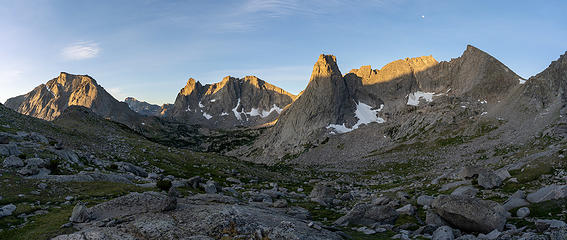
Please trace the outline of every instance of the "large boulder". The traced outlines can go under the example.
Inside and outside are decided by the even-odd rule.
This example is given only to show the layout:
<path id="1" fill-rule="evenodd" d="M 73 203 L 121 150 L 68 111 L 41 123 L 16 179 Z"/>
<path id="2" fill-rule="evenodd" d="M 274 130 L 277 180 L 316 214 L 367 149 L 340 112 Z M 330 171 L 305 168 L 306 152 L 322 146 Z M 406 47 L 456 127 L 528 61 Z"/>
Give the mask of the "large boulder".
<path id="1" fill-rule="evenodd" d="M 509 197 L 509 199 L 504 203 L 503 207 L 508 211 L 515 208 L 522 207 L 529 205 L 529 201 L 528 203 L 525 199 L 526 195 L 524 191 L 520 190 L 517 191 Z"/>
<path id="2" fill-rule="evenodd" d="M 0 217 L 10 216 L 16 210 L 16 206 L 13 204 L 9 204 L 0 208 Z"/>
<path id="3" fill-rule="evenodd" d="M 453 233 L 453 229 L 451 227 L 447 226 L 443 226 L 438 228 L 433 232 L 432 239 L 433 240 L 452 240 L 455 238 Z"/>
<path id="4" fill-rule="evenodd" d="M 430 206 L 434 199 L 434 197 L 426 195 L 422 195 L 417 198 L 417 204 L 423 206 Z"/>
<path id="5" fill-rule="evenodd" d="M 465 231 L 488 233 L 495 229 L 502 231 L 505 225 L 507 213 L 505 209 L 496 202 L 461 196 L 449 196 L 443 195 L 438 197 L 433 201 L 432 206 L 436 214 L 437 214 L 450 225 Z"/>
<path id="6" fill-rule="evenodd" d="M 12 143 L 8 144 L 0 144 L 0 156 L 8 156 L 13 155 L 17 156 L 23 153 L 19 150 L 19 149 L 16 144 Z"/>
<path id="7" fill-rule="evenodd" d="M 554 200 L 563 198 L 567 197 L 567 185 L 556 185 L 555 184 L 544 187 L 541 188 L 535 192 L 528 194 L 526 199 L 530 202 L 533 203 L 537 203 L 550 200 Z"/>
<path id="8" fill-rule="evenodd" d="M 213 194 L 222 191 L 222 189 L 219 184 L 214 181 L 210 180 L 203 184 L 202 182 L 201 186 L 206 193 L 211 194 Z"/>
<path id="9" fill-rule="evenodd" d="M 350 225 L 362 225 L 371 226 L 376 223 L 385 224 L 393 224 L 399 216 L 399 213 L 393 208 L 389 206 L 385 205 L 375 205 L 363 203 L 359 203 L 354 206 L 347 214 L 341 217 L 334 222 L 334 224 L 342 226 Z"/>
<path id="10" fill-rule="evenodd" d="M 26 159 L 25 162 L 26 166 L 41 168 L 46 166 L 48 162 L 49 161 L 39 158 L 29 158 L 31 159 Z"/>
<path id="11" fill-rule="evenodd" d="M 120 170 L 131 173 L 137 176 L 143 177 L 147 177 L 148 175 L 148 173 L 143 168 L 139 167 L 127 162 L 116 162 L 116 164 Z"/>
<path id="12" fill-rule="evenodd" d="M 485 171 L 481 171 L 478 175 L 478 179 L 477 180 L 479 185 L 486 189 L 490 189 L 498 187 L 502 185 L 503 181 L 503 179 L 498 175 L 494 172 L 489 170 L 483 170 Z"/>
<path id="13" fill-rule="evenodd" d="M 479 167 L 475 166 L 465 166 L 457 174 L 460 179 L 470 179 L 476 177 L 474 176 L 478 176 L 483 169 Z"/>
<path id="14" fill-rule="evenodd" d="M 3 163 L 3 167 L 6 168 L 15 168 L 22 167 L 24 166 L 24 162 L 18 157 L 12 155 L 4 159 Z"/>
<path id="15" fill-rule="evenodd" d="M 451 194 L 451 195 L 456 196 L 477 197 L 476 196 L 479 190 L 469 185 L 465 186 L 461 186 L 454 190 Z"/>
<path id="16" fill-rule="evenodd" d="M 89 221 L 91 218 L 91 214 L 89 210 L 84 203 L 78 203 L 73 209 L 71 217 L 69 219 L 70 222 L 77 223 L 83 223 Z"/>
<path id="17" fill-rule="evenodd" d="M 35 165 L 26 165 L 26 166 L 17 171 L 17 173 L 23 176 L 31 176 L 36 175 L 40 173 L 40 169 Z"/>
<path id="18" fill-rule="evenodd" d="M 317 184 L 313 189 L 310 194 L 309 197 L 311 201 L 316 202 L 324 206 L 327 206 L 332 204 L 336 196 L 335 190 L 331 187 L 327 185 L 323 184 Z"/>
<path id="19" fill-rule="evenodd" d="M 203 179 L 199 176 L 196 176 L 189 178 L 187 182 L 189 186 L 191 186 L 193 189 L 197 189 L 203 181 Z"/>

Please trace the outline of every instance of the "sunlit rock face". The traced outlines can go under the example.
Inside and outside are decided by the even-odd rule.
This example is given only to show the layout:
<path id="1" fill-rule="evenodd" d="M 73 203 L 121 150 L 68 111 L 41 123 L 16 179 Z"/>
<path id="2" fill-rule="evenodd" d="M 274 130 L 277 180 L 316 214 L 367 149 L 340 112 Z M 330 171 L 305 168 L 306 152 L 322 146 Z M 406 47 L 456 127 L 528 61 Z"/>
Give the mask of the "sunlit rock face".
<path id="1" fill-rule="evenodd" d="M 469 45 L 460 57 L 447 61 L 439 62 L 430 56 L 400 59 L 387 64 L 380 69 L 373 69 L 369 66 L 363 66 L 343 75 L 339 69 L 336 57 L 331 55 L 321 55 L 316 62 L 308 85 L 299 97 L 287 108 L 282 113 L 272 129 L 267 132 L 252 146 L 235 154 L 246 155 L 246 152 L 262 153 L 254 157 L 260 162 L 277 162 L 286 156 L 297 156 L 309 149 L 304 146 L 316 146 L 332 135 L 353 134 L 363 138 L 351 142 L 374 149 L 388 139 L 382 132 L 388 132 L 399 137 L 403 135 L 414 136 L 426 125 L 442 124 L 453 122 L 465 115 L 455 111 L 444 113 L 434 110 L 427 116 L 428 110 L 414 110 L 424 108 L 439 101 L 462 106 L 458 101 L 473 102 L 478 106 L 478 115 L 486 115 L 487 108 L 506 99 L 521 86 L 528 83 L 495 58 L 476 48 Z M 377 131 L 365 135 L 363 129 L 370 125 Z M 378 138 L 366 141 L 364 136 L 373 136 Z"/>
<path id="2" fill-rule="evenodd" d="M 245 127 L 262 125 L 272 122 L 276 119 L 286 106 L 293 102 L 296 96 L 264 81 L 254 76 L 247 76 L 243 78 L 236 78 L 228 76 L 218 83 L 204 85 L 192 78 L 189 79 L 186 85 L 180 92 L 177 97 L 172 110 L 168 116 L 178 121 L 187 122 L 213 128 L 229 128 L 241 126 Z"/>
<path id="3" fill-rule="evenodd" d="M 47 120 L 52 120 L 58 117 L 67 107 L 76 105 L 90 108 L 94 113 L 107 118 L 127 124 L 131 122 L 130 120 L 136 118 L 137 114 L 128 108 L 127 104 L 120 102 L 113 97 L 91 77 L 87 75 L 75 75 L 62 72 L 59 76 L 49 81 L 45 84 L 41 84 L 27 94 L 8 99 L 6 102 L 6 106 L 23 114 Z"/>

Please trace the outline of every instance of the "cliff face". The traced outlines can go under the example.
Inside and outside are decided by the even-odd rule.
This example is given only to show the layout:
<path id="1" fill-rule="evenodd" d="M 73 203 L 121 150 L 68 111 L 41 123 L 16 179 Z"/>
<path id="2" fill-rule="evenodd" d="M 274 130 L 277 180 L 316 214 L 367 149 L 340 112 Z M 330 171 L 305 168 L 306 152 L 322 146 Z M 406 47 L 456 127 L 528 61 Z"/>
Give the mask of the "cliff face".
<path id="1" fill-rule="evenodd" d="M 131 119 L 136 118 L 137 114 L 128 108 L 127 104 L 119 102 L 115 99 L 91 77 L 87 75 L 75 75 L 62 72 L 59 76 L 49 81 L 45 84 L 40 85 L 27 94 L 8 99 L 6 103 L 6 106 L 23 114 L 47 120 L 52 120 L 59 116 L 68 106 L 83 106 L 89 108 L 95 113 L 99 115 L 128 125 Z"/>
<path id="2" fill-rule="evenodd" d="M 294 95 L 289 93 L 254 76 L 248 76 L 241 79 L 228 76 L 218 83 L 203 85 L 190 77 L 185 87 L 181 90 L 176 99 L 170 114 L 168 116 L 178 121 L 194 123 L 200 124 L 207 127 L 218 128 L 230 128 L 238 126 L 252 126 L 265 124 L 274 121 L 279 115 L 281 111 L 295 99 Z"/>
<path id="3" fill-rule="evenodd" d="M 369 65 L 354 69 L 344 76 L 340 73 L 335 56 L 321 55 L 314 66 L 309 84 L 295 102 L 283 111 L 274 127 L 261 137 L 249 152 L 260 153 L 260 161 L 276 161 L 286 155 L 304 152 L 306 146 L 315 145 L 331 135 L 348 133 L 366 125 L 374 125 L 379 126 L 387 122 L 402 122 L 413 117 L 399 118 L 409 110 L 422 107 L 438 98 L 458 98 L 468 101 L 493 103 L 505 99 L 523 80 L 503 64 L 488 54 L 474 47 L 469 45 L 460 57 L 447 62 L 438 62 L 431 56 L 401 59 L 390 63 L 379 69 L 372 69 Z M 404 128 L 404 132 L 413 132 L 417 126 L 408 123 Z M 437 119 L 443 116 L 438 116 L 430 119 Z"/>

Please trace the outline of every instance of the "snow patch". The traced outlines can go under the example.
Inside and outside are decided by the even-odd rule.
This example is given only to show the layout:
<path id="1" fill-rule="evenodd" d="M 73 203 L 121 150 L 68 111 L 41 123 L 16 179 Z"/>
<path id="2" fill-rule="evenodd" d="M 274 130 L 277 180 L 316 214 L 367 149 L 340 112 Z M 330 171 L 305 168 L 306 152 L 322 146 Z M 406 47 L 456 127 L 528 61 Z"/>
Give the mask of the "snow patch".
<path id="1" fill-rule="evenodd" d="M 487 112 L 483 112 L 482 111 L 481 116 L 483 116 L 487 114 L 489 113 Z"/>
<path id="2" fill-rule="evenodd" d="M 191 111 L 190 107 L 189 105 L 185 111 L 187 112 Z"/>
<path id="3" fill-rule="evenodd" d="M 232 111 L 237 119 L 241 121 L 242 120 L 241 113 L 237 111 L 237 110 L 240 105 L 240 101 L 241 101 L 239 97 L 238 100 L 236 107 L 232 109 Z"/>
<path id="4" fill-rule="evenodd" d="M 418 106 L 421 98 L 428 102 L 432 102 L 433 100 L 433 96 L 439 96 L 432 92 L 426 92 L 416 91 L 418 92 L 410 93 L 408 96 L 408 98 L 407 105 Z"/>
<path id="5" fill-rule="evenodd" d="M 250 112 L 245 112 L 243 113 L 251 116 L 259 116 L 261 115 L 258 109 L 256 108 L 252 108 Z"/>
<path id="6" fill-rule="evenodd" d="M 330 129 L 332 128 L 335 131 L 339 133 L 345 133 L 357 129 L 360 125 L 375 122 L 380 123 L 384 123 L 385 121 L 384 119 L 377 116 L 378 112 L 382 111 L 384 106 L 382 103 L 379 108 L 374 110 L 373 111 L 371 106 L 361 102 L 359 102 L 355 111 L 355 115 L 358 119 L 357 123 L 351 128 L 346 127 L 344 123 L 341 125 L 331 124 L 325 128 Z"/>
<path id="7" fill-rule="evenodd" d="M 198 104 L 200 108 L 204 108 L 205 107 L 201 102 L 200 100 Z"/>
<path id="8" fill-rule="evenodd" d="M 272 107 L 269 111 L 263 110 L 262 111 L 262 115 L 261 113 L 262 118 L 266 118 L 267 117 L 274 111 L 275 111 L 279 114 L 284 110 L 280 108 L 276 105 L 274 103 Z"/>
<path id="9" fill-rule="evenodd" d="M 239 112 L 237 110 L 240 104 L 240 99 L 238 99 L 238 103 L 236 107 L 232 110 L 238 120 L 242 120 L 242 116 L 240 115 L 244 114 L 245 116 L 249 116 L 253 117 L 256 116 L 260 116 L 261 118 L 265 118 L 269 116 L 272 112 L 276 111 L 279 114 L 284 110 L 280 108 L 275 104 L 274 103 L 272 107 L 269 111 L 265 110 L 260 111 L 260 109 L 256 108 L 252 108 L 248 113 L 243 110 Z"/>
<path id="10" fill-rule="evenodd" d="M 210 102 L 212 103 L 216 102 L 216 99 L 211 99 Z"/>
<path id="11" fill-rule="evenodd" d="M 220 116 L 225 116 L 230 115 L 228 113 L 224 112 L 222 112 Z"/>
<path id="12" fill-rule="evenodd" d="M 524 84 L 525 84 L 527 80 L 525 79 L 519 78 L 519 84 L 523 85 Z"/>
<path id="13" fill-rule="evenodd" d="M 354 130 L 354 129 L 346 127 L 344 123 L 342 125 L 332 124 L 328 124 L 330 125 L 325 128 L 329 129 L 333 128 L 334 130 L 335 131 L 339 133 L 346 133 L 351 131 Z"/>
<path id="14" fill-rule="evenodd" d="M 203 117 L 204 117 L 208 120 L 212 118 L 212 116 L 205 112 L 203 112 Z"/>

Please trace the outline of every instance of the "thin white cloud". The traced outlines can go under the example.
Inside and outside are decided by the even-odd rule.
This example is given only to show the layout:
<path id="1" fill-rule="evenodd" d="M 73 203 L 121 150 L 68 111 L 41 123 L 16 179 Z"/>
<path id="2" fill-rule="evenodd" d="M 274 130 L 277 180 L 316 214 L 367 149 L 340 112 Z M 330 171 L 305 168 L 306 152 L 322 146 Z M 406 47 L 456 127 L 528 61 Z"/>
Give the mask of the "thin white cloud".
<path id="1" fill-rule="evenodd" d="M 299 5 L 297 1 L 293 0 L 247 0 L 243 6 L 240 10 L 243 14 L 248 14 L 263 13 L 267 16 L 276 17 L 280 17 L 285 15 L 289 15 L 293 13 L 299 12 L 303 12 L 302 8 Z"/>
<path id="2" fill-rule="evenodd" d="M 79 60 L 88 59 L 96 57 L 100 53 L 101 49 L 98 44 L 98 43 L 87 41 L 89 42 L 79 42 L 71 44 L 71 45 L 64 48 L 61 53 L 64 58 L 68 60 Z"/>
<path id="3" fill-rule="evenodd" d="M 108 91 L 114 98 L 120 101 L 124 100 L 125 96 L 121 88 L 117 87 L 112 87 L 114 88 L 109 88 Z"/>

